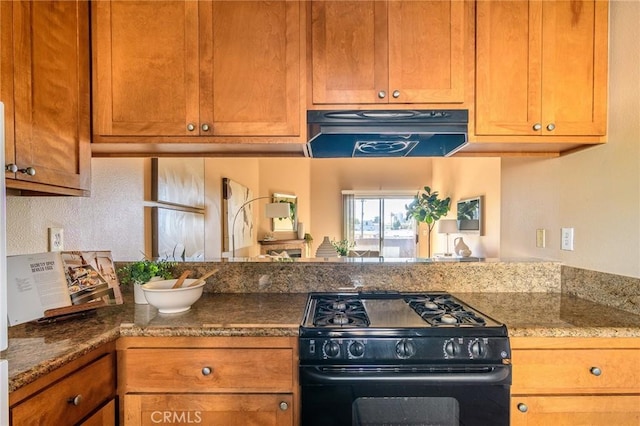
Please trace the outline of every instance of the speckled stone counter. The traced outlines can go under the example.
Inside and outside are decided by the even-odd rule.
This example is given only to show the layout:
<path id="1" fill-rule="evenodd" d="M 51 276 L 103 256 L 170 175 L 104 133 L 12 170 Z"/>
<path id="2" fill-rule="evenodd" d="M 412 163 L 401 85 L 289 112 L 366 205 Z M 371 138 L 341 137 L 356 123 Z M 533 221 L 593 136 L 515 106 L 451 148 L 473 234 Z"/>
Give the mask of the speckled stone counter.
<path id="1" fill-rule="evenodd" d="M 154 307 L 133 304 L 131 294 L 125 294 L 125 305 L 100 308 L 92 316 L 46 325 L 24 324 L 9 328 L 9 349 L 1 353 L 1 357 L 9 360 L 10 391 L 14 391 L 43 375 L 79 357 L 100 345 L 124 336 L 297 336 L 307 297 L 306 293 L 245 293 L 207 293 L 188 311 L 180 314 L 160 315 Z M 463 301 L 508 326 L 510 336 L 561 337 L 640 337 L 640 316 L 579 298 L 558 293 L 504 293 L 451 292 Z"/>

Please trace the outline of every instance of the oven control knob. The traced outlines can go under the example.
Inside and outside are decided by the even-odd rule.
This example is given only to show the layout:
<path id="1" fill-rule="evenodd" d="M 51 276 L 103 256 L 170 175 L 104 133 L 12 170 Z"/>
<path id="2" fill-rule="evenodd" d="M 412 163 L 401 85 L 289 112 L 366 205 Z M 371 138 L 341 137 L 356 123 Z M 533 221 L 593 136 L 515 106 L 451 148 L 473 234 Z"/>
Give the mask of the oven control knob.
<path id="1" fill-rule="evenodd" d="M 485 356 L 486 354 L 486 349 L 483 344 L 479 340 L 475 340 L 470 343 L 469 348 L 469 352 L 472 358 L 481 358 Z"/>
<path id="2" fill-rule="evenodd" d="M 362 357 L 364 354 L 365 348 L 363 343 L 359 341 L 354 341 L 349 345 L 348 350 L 352 357 L 358 358 Z"/>
<path id="3" fill-rule="evenodd" d="M 328 358 L 336 358 L 340 353 L 340 345 L 335 341 L 327 341 L 324 345 L 323 350 L 325 354 Z"/>
<path id="4" fill-rule="evenodd" d="M 460 350 L 459 346 L 452 340 L 450 340 L 445 343 L 444 348 L 445 354 L 451 357 L 453 357 L 459 354 Z"/>
<path id="5" fill-rule="evenodd" d="M 406 339 L 401 339 L 396 345 L 396 353 L 399 358 L 404 359 L 409 358 L 415 354 L 416 350 L 414 344 L 410 340 Z"/>

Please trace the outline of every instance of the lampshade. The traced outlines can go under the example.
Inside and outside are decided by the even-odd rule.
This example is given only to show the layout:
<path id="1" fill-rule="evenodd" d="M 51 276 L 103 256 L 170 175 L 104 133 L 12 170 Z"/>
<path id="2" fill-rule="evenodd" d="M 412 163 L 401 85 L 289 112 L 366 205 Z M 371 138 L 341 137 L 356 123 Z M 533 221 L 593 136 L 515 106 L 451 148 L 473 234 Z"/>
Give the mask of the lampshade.
<path id="1" fill-rule="evenodd" d="M 265 214 L 267 218 L 286 218 L 290 217 L 290 203 L 282 202 L 278 202 L 276 203 L 270 203 L 266 204 Z"/>
<path id="2" fill-rule="evenodd" d="M 443 234 L 455 233 L 458 232 L 458 227 L 457 220 L 451 219 L 441 219 L 438 223 L 438 233 Z"/>

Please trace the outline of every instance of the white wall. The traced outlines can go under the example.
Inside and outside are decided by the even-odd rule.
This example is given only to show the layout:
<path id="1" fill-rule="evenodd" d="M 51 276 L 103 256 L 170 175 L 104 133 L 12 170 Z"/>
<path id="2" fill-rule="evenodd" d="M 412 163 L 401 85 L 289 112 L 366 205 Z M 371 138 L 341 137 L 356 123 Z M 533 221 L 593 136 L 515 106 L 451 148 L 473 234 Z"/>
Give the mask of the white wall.
<path id="1" fill-rule="evenodd" d="M 145 248 L 144 207 L 145 177 L 149 175 L 148 160 L 138 159 L 92 159 L 92 184 L 91 197 L 27 197 L 7 196 L 7 255 L 45 252 L 48 248 L 48 227 L 64 227 L 64 247 L 68 250 L 87 250 L 100 249 L 111 250 L 115 260 L 134 260 L 142 258 Z"/>
<path id="2" fill-rule="evenodd" d="M 571 266 L 635 277 L 640 277 L 640 28 L 640 2 L 613 0 L 610 5 L 609 116 L 608 144 L 550 160 L 503 159 L 502 165 L 502 197 L 501 256 L 528 256 L 556 258 Z M 575 251 L 560 251 L 560 227 L 573 227 L 575 231 Z M 547 249 L 535 249 L 535 228 L 547 228 Z"/>

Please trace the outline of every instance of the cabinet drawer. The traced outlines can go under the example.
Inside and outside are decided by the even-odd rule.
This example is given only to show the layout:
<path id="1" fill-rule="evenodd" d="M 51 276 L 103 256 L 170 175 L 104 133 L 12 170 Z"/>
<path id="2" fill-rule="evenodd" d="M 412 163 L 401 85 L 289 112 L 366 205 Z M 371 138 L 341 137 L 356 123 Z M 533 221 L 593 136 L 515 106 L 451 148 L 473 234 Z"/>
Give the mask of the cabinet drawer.
<path id="1" fill-rule="evenodd" d="M 97 407 L 115 395 L 115 382 L 114 359 L 112 354 L 107 354 L 67 376 L 21 403 L 11 408 L 12 425 L 70 424 L 76 424 Z M 76 404 L 72 403 L 75 397 Z"/>
<path id="2" fill-rule="evenodd" d="M 259 392 L 291 392 L 293 387 L 293 350 L 286 348 L 231 348 L 209 349 L 136 349 L 125 350 L 120 359 L 125 385 L 125 392 L 244 392 L 248 391 Z"/>
<path id="3" fill-rule="evenodd" d="M 603 349 L 564 349 L 562 350 L 514 350 L 512 355 L 513 371 L 512 394 L 538 393 L 577 392 L 600 393 L 640 393 L 640 349 L 617 349 L 613 350 Z"/>
<path id="4" fill-rule="evenodd" d="M 598 426 L 625 425 L 640 425 L 640 395 L 634 395 L 626 396 L 620 395 L 618 396 L 553 396 L 531 397 L 513 397 L 511 404 L 511 426 L 579 425 Z"/>
<path id="5" fill-rule="evenodd" d="M 191 395 L 125 395 L 124 400 L 125 419 L 124 423 L 128 426 L 167 424 L 235 425 L 289 426 L 293 424 L 292 394 L 244 394 L 210 395 Z"/>

